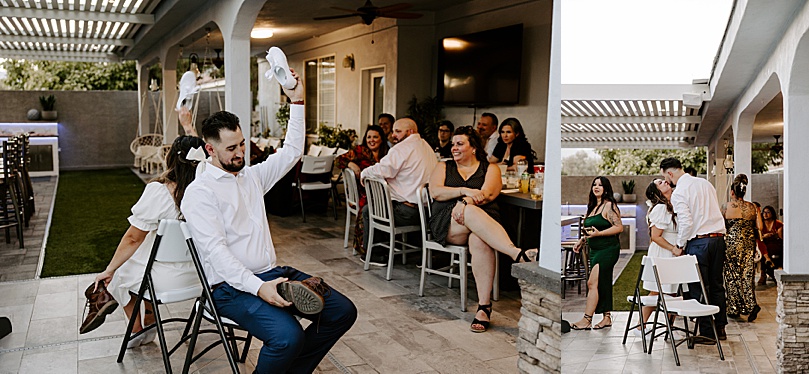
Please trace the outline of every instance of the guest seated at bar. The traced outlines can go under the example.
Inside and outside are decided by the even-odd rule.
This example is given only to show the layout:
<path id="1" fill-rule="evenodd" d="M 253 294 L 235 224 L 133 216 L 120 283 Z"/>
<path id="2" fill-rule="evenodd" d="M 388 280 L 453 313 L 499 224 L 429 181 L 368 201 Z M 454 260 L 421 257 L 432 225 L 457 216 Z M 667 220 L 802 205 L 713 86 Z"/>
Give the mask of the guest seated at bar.
<path id="1" fill-rule="evenodd" d="M 439 154 L 442 159 L 453 157 L 451 151 L 452 145 L 451 138 L 454 131 L 454 126 L 452 122 L 446 120 L 439 122 L 438 127 L 437 138 L 438 136 L 438 142 L 434 148 L 434 151 Z"/>
<path id="2" fill-rule="evenodd" d="M 774 270 L 783 267 L 783 223 L 777 219 L 777 214 L 774 207 L 768 205 L 763 208 L 761 214 L 762 217 L 761 238 L 765 245 L 766 249 L 765 259 L 761 276 L 759 280 L 759 284 L 766 284 L 766 273 L 774 280 Z"/>
<path id="3" fill-rule="evenodd" d="M 398 141 L 394 135 L 392 130 L 394 122 L 396 121 L 394 116 L 390 114 L 386 113 L 381 113 L 378 117 L 378 125 L 383 129 L 385 136 L 383 137 L 387 140 L 388 148 L 392 147 Z"/>
<path id="4" fill-rule="evenodd" d="M 509 170 L 516 170 L 516 165 L 521 159 L 527 162 L 529 173 L 532 173 L 534 162 L 534 153 L 529 142 L 527 140 L 521 124 L 516 118 L 507 118 L 501 124 L 499 128 L 500 137 L 498 139 L 491 156 L 488 158 L 489 162 L 507 165 Z"/>
<path id="5" fill-rule="evenodd" d="M 433 171 L 429 183 L 430 194 L 435 201 L 431 208 L 430 228 L 436 241 L 442 244 L 468 245 L 471 254 L 472 268 L 479 299 L 479 305 L 470 329 L 474 332 L 485 332 L 489 327 L 492 308 L 490 298 L 494 281 L 496 252 L 501 252 L 511 257 L 514 261 L 525 262 L 534 260 L 537 256 L 538 251 L 517 248 L 499 222 L 499 214 L 495 200 L 502 188 L 499 168 L 486 161 L 486 154 L 479 136 L 470 126 L 457 128 L 452 139 L 452 150 L 453 160 L 439 163 Z"/>
<path id="6" fill-rule="evenodd" d="M 335 159 L 336 166 L 340 169 L 350 168 L 353 172 L 358 182 L 357 184 L 359 193 L 358 214 L 361 215 L 363 209 L 367 203 L 367 198 L 364 186 L 360 185 L 359 180 L 362 170 L 377 163 L 380 159 L 386 155 L 389 149 L 382 127 L 375 125 L 369 125 L 363 138 L 362 144 L 356 146 L 343 155 L 339 156 Z M 364 255 L 365 251 L 362 245 L 364 227 L 361 219 L 356 221 L 354 240 L 354 248 L 360 255 Z"/>
<path id="7" fill-rule="evenodd" d="M 120 242 L 107 268 L 95 278 L 95 287 L 106 285 L 109 293 L 102 303 L 91 302 L 88 315 L 80 329 L 81 334 L 94 330 L 104 322 L 106 315 L 115 310 L 114 304 L 125 304 L 124 309 L 127 318 L 136 318 L 133 330 L 133 334 L 154 323 L 153 305 L 144 299 L 145 316 L 141 316 L 139 312 L 133 312 L 134 305 L 155 238 L 159 221 L 163 219 L 177 219 L 181 216 L 179 208 L 187 186 L 194 180 L 198 161 L 189 159 L 189 152 L 193 150 L 204 155 L 204 141 L 198 137 L 185 135 L 179 137 L 175 140 L 167 157 L 167 171 L 148 184 L 139 200 L 132 208 L 132 216 L 128 217 L 131 225 Z M 155 262 L 152 269 L 152 275 L 158 288 L 163 284 L 186 284 L 190 286 L 198 283 L 196 271 L 191 262 L 179 263 L 161 263 Z M 128 347 L 132 348 L 153 341 L 157 331 L 153 329 L 129 341 Z"/>

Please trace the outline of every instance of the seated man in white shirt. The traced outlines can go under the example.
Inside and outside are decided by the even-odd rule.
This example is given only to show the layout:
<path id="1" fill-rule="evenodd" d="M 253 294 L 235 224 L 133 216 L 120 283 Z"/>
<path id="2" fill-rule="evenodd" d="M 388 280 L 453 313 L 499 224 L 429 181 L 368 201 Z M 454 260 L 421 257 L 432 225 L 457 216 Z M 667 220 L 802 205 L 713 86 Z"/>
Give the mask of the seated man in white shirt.
<path id="1" fill-rule="evenodd" d="M 353 303 L 337 291 L 328 289 L 321 281 L 291 267 L 276 265 L 276 254 L 270 233 L 263 198 L 264 194 L 294 166 L 301 157 L 304 143 L 304 123 L 303 86 L 294 71 L 298 84 L 293 90 L 283 89 L 292 102 L 285 146 L 261 164 L 245 168 L 244 154 L 245 140 L 240 129 L 238 117 L 228 112 L 215 113 L 203 122 L 202 132 L 211 161 L 187 189 L 181 207 L 196 242 L 207 278 L 212 287 L 215 305 L 222 315 L 236 322 L 263 343 L 255 369 L 257 373 L 311 373 L 341 336 L 350 329 L 356 319 L 357 311 Z M 309 319 L 313 322 L 304 331 L 295 316 Z"/>
<path id="2" fill-rule="evenodd" d="M 360 179 L 373 178 L 385 179 L 388 183 L 393 207 L 394 224 L 398 226 L 411 225 L 419 225 L 419 213 L 417 207 L 417 198 L 418 188 L 429 180 L 432 171 L 438 162 L 432 148 L 418 133 L 418 127 L 412 119 L 405 118 L 395 121 L 393 128 L 393 134 L 397 141 L 396 146 L 391 148 L 386 156 L 381 159 L 378 163 L 363 170 Z M 363 223 L 366 230 L 370 227 L 369 211 L 366 207 L 363 211 Z M 379 266 L 386 266 L 386 261 L 382 258 L 374 258 L 373 264 Z M 367 252 L 369 246 L 367 233 L 363 238 L 363 245 Z M 379 235 L 375 234 L 375 242 L 382 241 Z"/>
<path id="3" fill-rule="evenodd" d="M 482 114 L 477 124 L 477 130 L 483 142 L 483 145 L 488 157 L 491 157 L 497 144 L 497 140 L 500 136 L 498 131 L 497 131 L 499 124 L 497 116 L 492 113 L 487 112 Z"/>

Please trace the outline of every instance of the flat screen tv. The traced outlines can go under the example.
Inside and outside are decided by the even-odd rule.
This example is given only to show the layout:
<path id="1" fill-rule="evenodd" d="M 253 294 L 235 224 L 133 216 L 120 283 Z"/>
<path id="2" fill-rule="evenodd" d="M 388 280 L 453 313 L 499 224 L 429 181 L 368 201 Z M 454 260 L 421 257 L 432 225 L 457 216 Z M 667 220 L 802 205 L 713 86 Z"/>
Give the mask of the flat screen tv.
<path id="1" fill-rule="evenodd" d="M 458 36 L 443 38 L 439 46 L 438 67 L 439 78 L 438 96 L 445 105 L 470 106 L 514 105 L 519 103 L 521 73 L 523 24 L 511 26 Z"/>

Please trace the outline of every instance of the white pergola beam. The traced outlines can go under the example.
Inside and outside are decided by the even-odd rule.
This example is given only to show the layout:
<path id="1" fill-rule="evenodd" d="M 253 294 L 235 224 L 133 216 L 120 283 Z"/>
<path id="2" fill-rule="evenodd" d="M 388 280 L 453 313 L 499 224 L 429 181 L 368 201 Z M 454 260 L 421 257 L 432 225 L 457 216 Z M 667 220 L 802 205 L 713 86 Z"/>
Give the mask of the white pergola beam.
<path id="1" fill-rule="evenodd" d="M 670 149 L 693 148 L 693 145 L 687 142 L 675 141 L 651 141 L 647 140 L 627 141 L 570 141 L 563 138 L 561 144 L 562 148 L 607 148 L 630 149 Z"/>
<path id="2" fill-rule="evenodd" d="M 93 38 L 58 37 L 44 36 L 31 36 L 9 35 L 0 35 L 0 41 L 26 43 L 37 43 L 70 44 L 109 45 L 130 47 L 134 45 L 134 39 L 115 39 Z"/>
<path id="3" fill-rule="evenodd" d="M 0 50 L 0 58 L 38 60 L 80 61 L 85 62 L 119 62 L 120 58 L 116 55 L 112 53 L 94 52 L 60 51 L 36 51 L 4 50 Z"/>
<path id="4" fill-rule="evenodd" d="M 125 22 L 133 24 L 154 24 L 156 18 L 151 14 L 141 14 L 85 11 L 73 10 L 47 9 L 4 7 L 2 15 L 8 17 L 41 18 L 47 19 L 70 20 L 78 20 L 102 22 Z"/>
<path id="5" fill-rule="evenodd" d="M 572 137 L 585 138 L 659 138 L 670 137 L 672 138 L 697 137 L 697 131 L 679 131 L 657 132 L 624 132 L 620 131 L 602 132 L 578 131 L 570 131 L 562 130 L 562 135 L 563 139 Z"/>
<path id="6" fill-rule="evenodd" d="M 701 122 L 701 116 L 562 116 L 562 124 L 637 124 L 673 124 L 690 123 L 692 124 Z"/>
<path id="7" fill-rule="evenodd" d="M 579 84 L 562 84 L 562 100 L 642 100 L 646 101 L 669 100 L 682 100 L 684 93 L 701 93 L 709 90 L 708 84 L 660 84 L 656 85 L 652 84 L 601 85 Z"/>

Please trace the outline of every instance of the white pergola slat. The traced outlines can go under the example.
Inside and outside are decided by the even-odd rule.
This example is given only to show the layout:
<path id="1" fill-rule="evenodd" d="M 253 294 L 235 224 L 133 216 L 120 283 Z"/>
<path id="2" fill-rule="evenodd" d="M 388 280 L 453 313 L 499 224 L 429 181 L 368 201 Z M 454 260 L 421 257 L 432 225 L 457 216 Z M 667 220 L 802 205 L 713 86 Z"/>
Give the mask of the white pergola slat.
<path id="1" fill-rule="evenodd" d="M 81 61 L 118 61 L 123 52 L 134 45 L 133 37 L 141 25 L 152 24 L 156 21 L 153 12 L 160 0 L 0 0 L 0 58 Z"/>
<path id="2" fill-rule="evenodd" d="M 663 149 L 692 147 L 701 119 L 698 108 L 686 107 L 683 103 L 683 93 L 707 93 L 708 87 L 704 83 L 690 85 L 563 85 L 561 110 L 562 114 L 562 148 L 646 148 Z"/>

